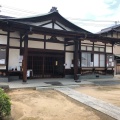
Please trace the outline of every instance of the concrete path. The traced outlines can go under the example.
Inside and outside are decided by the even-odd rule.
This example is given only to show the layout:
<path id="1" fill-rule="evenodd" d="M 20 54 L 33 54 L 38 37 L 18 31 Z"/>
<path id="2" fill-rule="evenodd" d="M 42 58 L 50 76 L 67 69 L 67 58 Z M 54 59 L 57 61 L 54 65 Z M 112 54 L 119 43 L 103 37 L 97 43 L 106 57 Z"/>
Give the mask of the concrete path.
<path id="1" fill-rule="evenodd" d="M 79 102 L 80 102 L 97 110 L 110 116 L 118 120 L 120 120 L 120 107 L 118 107 L 103 101 L 92 97 L 81 93 L 70 88 L 56 88 L 54 89 L 62 93 L 63 93 L 68 96 Z"/>

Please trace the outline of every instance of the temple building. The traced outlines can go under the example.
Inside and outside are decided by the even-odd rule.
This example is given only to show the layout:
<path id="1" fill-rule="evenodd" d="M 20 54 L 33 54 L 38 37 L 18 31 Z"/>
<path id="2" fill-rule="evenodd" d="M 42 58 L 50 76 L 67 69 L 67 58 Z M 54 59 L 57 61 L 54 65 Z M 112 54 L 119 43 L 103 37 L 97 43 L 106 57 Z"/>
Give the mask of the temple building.
<path id="1" fill-rule="evenodd" d="M 83 78 L 87 77 L 97 78 L 108 76 L 114 76 L 114 63 L 113 46 L 120 41 L 118 38 L 113 38 L 105 36 L 98 34 L 94 34 L 77 26 L 69 21 L 59 14 L 58 10 L 53 7 L 47 14 L 30 17 L 22 18 L 8 18 L 0 19 L 0 76 L 4 76 L 8 77 L 13 76 L 19 76 L 25 83 L 29 77 L 30 79 L 37 78 L 67 78 L 72 77 L 76 81 L 79 77 Z"/>
<path id="2" fill-rule="evenodd" d="M 111 38 L 115 38 L 120 39 L 120 24 L 116 24 L 116 25 L 103 29 L 98 33 L 96 34 L 100 34 L 99 35 Z M 113 45 L 113 49 L 114 61 L 114 74 L 117 75 L 115 74 L 120 74 L 120 42 L 119 41 L 117 42 Z"/>

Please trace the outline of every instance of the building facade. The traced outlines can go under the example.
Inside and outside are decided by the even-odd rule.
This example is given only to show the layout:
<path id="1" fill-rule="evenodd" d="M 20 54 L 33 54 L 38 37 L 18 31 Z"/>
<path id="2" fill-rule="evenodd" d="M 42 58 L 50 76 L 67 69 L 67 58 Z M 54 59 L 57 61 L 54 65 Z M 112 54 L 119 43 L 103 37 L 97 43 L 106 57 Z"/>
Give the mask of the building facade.
<path id="1" fill-rule="evenodd" d="M 59 12 L 55 10 L 43 15 L 26 18 L 16 19 L 15 18 L 9 19 L 1 19 L 0 22 L 0 76 L 9 76 L 16 75 L 22 78 L 25 83 L 28 77 L 33 78 L 45 78 L 72 77 L 76 80 L 78 79 L 78 75 L 82 76 L 91 75 L 95 77 L 99 77 L 101 75 L 113 75 L 114 71 L 114 66 L 113 45 L 119 41 L 119 39 L 115 38 L 104 37 L 96 34 L 91 33 L 75 25 L 67 20 L 58 13 Z"/>
<path id="2" fill-rule="evenodd" d="M 106 28 L 101 30 L 98 34 L 104 36 L 111 38 L 115 38 L 120 39 L 120 25 L 114 25 L 114 26 Z M 113 45 L 113 53 L 115 57 L 114 58 L 114 65 L 115 63 L 114 70 L 114 74 L 120 74 L 120 42 L 119 41 L 117 42 Z"/>

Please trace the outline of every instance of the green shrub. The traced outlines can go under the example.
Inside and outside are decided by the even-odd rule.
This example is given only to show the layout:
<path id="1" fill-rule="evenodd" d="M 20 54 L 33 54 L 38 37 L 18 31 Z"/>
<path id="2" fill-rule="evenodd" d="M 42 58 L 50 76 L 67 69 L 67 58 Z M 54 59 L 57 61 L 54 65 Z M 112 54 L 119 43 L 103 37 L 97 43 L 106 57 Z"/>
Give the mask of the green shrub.
<path id="1" fill-rule="evenodd" d="M 7 94 L 0 88 L 0 120 L 4 117 L 9 116 L 11 111 L 11 105 L 10 100 Z"/>

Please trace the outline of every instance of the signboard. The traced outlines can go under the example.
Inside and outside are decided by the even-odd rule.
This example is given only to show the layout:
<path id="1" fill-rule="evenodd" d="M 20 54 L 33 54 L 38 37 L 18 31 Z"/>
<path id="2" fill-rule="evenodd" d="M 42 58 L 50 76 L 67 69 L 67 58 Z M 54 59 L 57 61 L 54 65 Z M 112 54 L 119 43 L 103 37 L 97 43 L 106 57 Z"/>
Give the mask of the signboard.
<path id="1" fill-rule="evenodd" d="M 114 56 L 113 55 L 109 55 L 108 53 L 107 58 L 107 67 L 114 67 Z"/>

